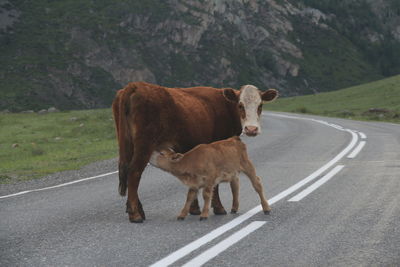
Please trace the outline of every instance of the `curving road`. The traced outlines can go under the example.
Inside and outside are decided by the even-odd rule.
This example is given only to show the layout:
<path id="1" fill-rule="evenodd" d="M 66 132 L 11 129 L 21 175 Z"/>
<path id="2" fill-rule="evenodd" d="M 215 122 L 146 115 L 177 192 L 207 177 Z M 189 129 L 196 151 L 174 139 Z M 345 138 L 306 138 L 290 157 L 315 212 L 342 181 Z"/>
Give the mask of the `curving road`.
<path id="1" fill-rule="evenodd" d="M 243 138 L 259 175 L 263 178 L 265 190 L 273 209 L 270 215 L 264 215 L 260 210 L 258 198 L 246 177 L 241 176 L 240 209 L 237 215 L 212 216 L 206 221 L 199 221 L 197 216 L 190 216 L 184 221 L 177 221 L 176 217 L 185 200 L 186 188 L 175 178 L 152 167 L 148 167 L 143 176 L 139 191 L 147 218 L 144 224 L 130 224 L 124 210 L 125 200 L 117 195 L 117 174 L 111 168 L 98 166 L 93 175 L 100 173 L 112 173 L 71 184 L 37 191 L 11 192 L 0 197 L 0 266 L 146 266 L 150 265 L 157 266 L 240 266 L 245 264 L 251 266 L 365 266 L 400 266 L 400 125 L 385 123 L 364 122 L 280 113 L 265 113 L 263 117 L 263 133 L 258 138 Z M 220 191 L 225 206 L 229 211 L 231 199 L 229 187 L 223 184 Z"/>

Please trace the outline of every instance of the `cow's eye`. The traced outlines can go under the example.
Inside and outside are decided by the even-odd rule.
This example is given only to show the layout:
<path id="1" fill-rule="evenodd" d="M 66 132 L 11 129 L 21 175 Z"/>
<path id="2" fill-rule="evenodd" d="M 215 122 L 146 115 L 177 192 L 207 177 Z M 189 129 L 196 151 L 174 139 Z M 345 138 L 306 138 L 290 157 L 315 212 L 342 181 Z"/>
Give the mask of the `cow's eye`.
<path id="1" fill-rule="evenodd" d="M 239 109 L 240 110 L 244 110 L 244 106 L 243 103 L 239 103 L 238 107 Z"/>
<path id="2" fill-rule="evenodd" d="M 258 106 L 258 110 L 257 111 L 259 115 L 262 113 L 262 104 Z"/>

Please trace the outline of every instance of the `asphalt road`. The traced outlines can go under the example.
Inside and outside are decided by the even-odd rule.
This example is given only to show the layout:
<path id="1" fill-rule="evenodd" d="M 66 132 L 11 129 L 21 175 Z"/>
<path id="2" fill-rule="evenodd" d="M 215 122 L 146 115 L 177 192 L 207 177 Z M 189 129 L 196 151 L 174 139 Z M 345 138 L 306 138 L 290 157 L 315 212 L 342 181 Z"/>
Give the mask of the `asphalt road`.
<path id="1" fill-rule="evenodd" d="M 147 168 L 140 183 L 139 193 L 148 219 L 142 224 L 130 224 L 125 213 L 125 200 L 117 194 L 118 177 L 115 173 L 69 185 L 0 198 L 0 266 L 146 266 L 151 265 L 194 266 L 198 265 L 213 266 L 400 266 L 400 125 L 385 123 L 364 122 L 278 113 L 268 113 L 263 115 L 263 133 L 255 138 L 242 138 L 248 145 L 249 154 L 256 167 L 258 175 L 262 177 L 267 197 L 273 209 L 269 216 L 260 212 L 258 197 L 245 176 L 241 176 L 240 203 L 239 214 L 220 216 L 211 215 L 207 221 L 199 221 L 199 216 L 190 216 L 183 221 L 177 221 L 176 217 L 185 201 L 186 187 L 172 176 L 152 167 Z M 221 185 L 220 190 L 225 209 L 230 210 L 231 196 L 229 186 Z M 96 165 L 93 175 L 114 171 L 116 166 L 112 169 Z"/>

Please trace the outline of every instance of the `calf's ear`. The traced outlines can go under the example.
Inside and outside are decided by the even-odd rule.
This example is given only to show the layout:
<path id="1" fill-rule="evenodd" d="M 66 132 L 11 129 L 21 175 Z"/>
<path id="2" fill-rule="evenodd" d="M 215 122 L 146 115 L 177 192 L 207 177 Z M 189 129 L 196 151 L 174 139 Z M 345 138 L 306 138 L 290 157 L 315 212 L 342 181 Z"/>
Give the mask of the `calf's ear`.
<path id="1" fill-rule="evenodd" d="M 230 88 L 226 88 L 228 89 L 224 89 L 223 92 L 224 97 L 229 101 L 236 103 L 238 103 L 239 99 L 239 98 L 238 94 L 239 96 L 240 91 L 234 90 Z"/>
<path id="2" fill-rule="evenodd" d="M 179 153 L 176 153 L 176 154 L 172 156 L 171 160 L 174 162 L 178 162 L 179 161 L 183 158 L 183 154 Z"/>
<path id="3" fill-rule="evenodd" d="M 279 94 L 277 90 L 273 89 L 269 89 L 261 93 L 261 97 L 263 101 L 268 102 L 274 101 L 274 100 L 278 98 Z"/>

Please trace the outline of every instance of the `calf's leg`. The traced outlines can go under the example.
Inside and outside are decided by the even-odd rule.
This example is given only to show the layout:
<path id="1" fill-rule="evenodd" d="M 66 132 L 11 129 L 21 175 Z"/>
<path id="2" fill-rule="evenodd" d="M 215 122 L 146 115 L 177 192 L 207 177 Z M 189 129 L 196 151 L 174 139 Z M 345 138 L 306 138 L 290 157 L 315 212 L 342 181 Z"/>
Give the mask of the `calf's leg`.
<path id="1" fill-rule="evenodd" d="M 187 195 L 187 199 L 183 208 L 177 218 L 179 220 L 184 220 L 184 219 L 187 215 L 189 211 L 191 203 L 196 199 L 198 191 L 198 189 L 189 188 Z"/>
<path id="2" fill-rule="evenodd" d="M 233 177 L 230 183 L 230 185 L 232 193 L 232 204 L 231 213 L 233 214 L 237 213 L 239 205 L 239 180 L 237 176 Z"/>
<path id="3" fill-rule="evenodd" d="M 212 202 L 211 206 L 213 207 L 213 211 L 215 215 L 223 215 L 227 214 L 227 213 L 222 204 L 220 200 L 219 195 L 218 185 L 216 185 L 213 190 L 214 190 L 214 192 L 212 196 Z M 199 205 L 198 200 L 199 199 L 195 198 L 190 207 L 190 214 L 193 215 L 198 215 L 201 213 Z"/>
<path id="4" fill-rule="evenodd" d="M 202 212 L 200 216 L 200 220 L 204 220 L 208 218 L 210 203 L 211 205 L 211 200 L 213 192 L 213 186 L 207 186 L 203 188 L 203 189 L 204 206 Z"/>
<path id="5" fill-rule="evenodd" d="M 263 186 L 260 178 L 256 174 L 255 169 L 253 165 L 249 160 L 245 164 L 244 168 L 244 172 L 251 182 L 253 187 L 258 194 L 259 195 L 264 214 L 269 214 L 271 210 L 271 209 L 265 197 L 264 192 Z"/>

